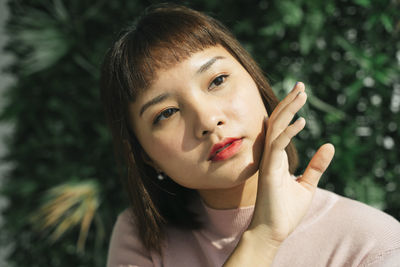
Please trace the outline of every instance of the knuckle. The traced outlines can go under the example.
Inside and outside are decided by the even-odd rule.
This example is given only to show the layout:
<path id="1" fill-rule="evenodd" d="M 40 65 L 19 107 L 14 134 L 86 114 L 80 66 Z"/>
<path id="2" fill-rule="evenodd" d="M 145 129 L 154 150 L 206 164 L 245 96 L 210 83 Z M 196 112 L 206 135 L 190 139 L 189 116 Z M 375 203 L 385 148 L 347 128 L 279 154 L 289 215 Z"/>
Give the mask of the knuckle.
<path id="1" fill-rule="evenodd" d="M 300 108 L 296 106 L 292 106 L 289 110 L 288 108 L 288 112 L 291 117 L 294 117 L 298 110 Z"/>
<path id="2" fill-rule="evenodd" d="M 275 139 L 275 140 L 271 142 L 271 148 L 274 149 L 280 148 L 279 147 L 279 143 L 277 139 Z"/>
<path id="3" fill-rule="evenodd" d="M 296 133 L 296 130 L 294 125 L 292 125 L 288 127 L 285 131 L 285 133 L 288 138 L 292 138 Z"/>
<path id="4" fill-rule="evenodd" d="M 290 140 L 292 136 L 290 132 L 290 128 L 287 128 L 286 130 L 282 132 L 281 136 L 283 137 L 281 138 L 285 138 Z"/>
<path id="5" fill-rule="evenodd" d="M 310 166 L 313 170 L 317 172 L 322 174 L 325 170 L 321 165 L 314 164 Z"/>
<path id="6" fill-rule="evenodd" d="M 278 123 L 271 123 L 273 124 L 269 125 L 269 130 L 271 133 L 275 133 L 279 132 L 279 128 L 277 124 Z"/>
<path id="7" fill-rule="evenodd" d="M 314 185 L 305 179 L 299 179 L 305 187 L 306 187 L 310 190 L 312 190 L 316 187 Z"/>
<path id="8" fill-rule="evenodd" d="M 281 133 L 284 129 L 282 121 L 276 121 L 274 124 L 274 130 L 280 133 L 280 131 Z"/>

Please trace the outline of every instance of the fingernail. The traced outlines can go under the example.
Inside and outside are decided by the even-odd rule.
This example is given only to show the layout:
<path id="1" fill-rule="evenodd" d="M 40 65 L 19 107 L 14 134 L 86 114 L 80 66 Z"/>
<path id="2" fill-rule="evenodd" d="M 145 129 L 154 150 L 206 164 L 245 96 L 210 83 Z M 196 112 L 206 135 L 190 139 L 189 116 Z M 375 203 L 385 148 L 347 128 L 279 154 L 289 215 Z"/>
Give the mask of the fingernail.
<path id="1" fill-rule="evenodd" d="M 303 83 L 299 82 L 297 82 L 296 86 L 297 86 L 301 87 L 299 88 L 304 87 L 304 85 Z M 302 88 L 304 89 L 306 88 Z"/>
<path id="2" fill-rule="evenodd" d="M 296 82 L 292 90 L 293 92 L 295 90 L 299 82 Z"/>

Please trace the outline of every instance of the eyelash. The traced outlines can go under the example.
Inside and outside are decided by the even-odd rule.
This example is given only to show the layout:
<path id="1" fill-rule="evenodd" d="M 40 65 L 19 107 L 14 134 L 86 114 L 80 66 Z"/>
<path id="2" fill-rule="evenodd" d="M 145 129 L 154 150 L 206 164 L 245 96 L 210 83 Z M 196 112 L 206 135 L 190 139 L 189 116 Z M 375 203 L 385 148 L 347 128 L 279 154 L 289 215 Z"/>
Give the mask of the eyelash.
<path id="1" fill-rule="evenodd" d="M 223 79 L 220 84 L 216 84 L 217 87 L 221 85 L 221 84 L 225 82 L 225 80 L 230 76 L 226 74 L 222 74 L 224 75 L 220 75 L 215 78 L 211 83 L 209 87 L 210 90 L 211 87 L 213 83 L 214 85 L 217 80 L 218 79 L 222 78 Z"/>
<path id="2" fill-rule="evenodd" d="M 165 119 L 173 115 L 176 112 L 180 110 L 177 108 L 168 108 L 164 110 L 157 115 L 153 122 L 153 126 L 154 125 L 158 124 L 159 121 L 164 120 L 164 119 L 161 119 L 163 115 L 165 118 Z M 213 89 L 211 88 L 214 83 L 216 87 L 217 87 L 224 83 L 227 77 L 228 79 L 229 75 L 224 74 L 216 77 L 211 83 L 209 87 L 209 89 Z M 224 79 L 218 84 L 216 84 L 216 81 L 221 78 Z M 168 113 L 170 114 L 166 113 L 172 111 L 170 110 L 175 111 L 172 113 Z"/>
<path id="3" fill-rule="evenodd" d="M 162 116 L 164 115 L 165 118 L 167 118 L 171 116 L 177 111 L 179 111 L 179 109 L 177 108 L 168 108 L 164 110 L 158 115 L 157 115 L 153 122 L 153 125 L 155 125 L 160 121 Z M 175 111 L 174 113 L 170 114 L 167 116 L 166 112 L 168 111 L 172 111 L 171 110 Z"/>

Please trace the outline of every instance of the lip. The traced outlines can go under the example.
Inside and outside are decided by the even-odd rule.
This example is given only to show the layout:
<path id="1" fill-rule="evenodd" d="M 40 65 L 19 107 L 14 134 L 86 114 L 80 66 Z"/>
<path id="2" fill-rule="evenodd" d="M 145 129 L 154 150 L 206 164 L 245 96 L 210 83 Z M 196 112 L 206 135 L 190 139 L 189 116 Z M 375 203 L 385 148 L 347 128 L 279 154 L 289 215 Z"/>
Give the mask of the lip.
<path id="1" fill-rule="evenodd" d="M 242 138 L 228 137 L 230 138 L 224 138 L 222 142 L 215 144 L 212 148 L 209 154 L 208 160 L 215 161 L 225 160 L 231 157 L 237 153 L 240 147 L 242 142 Z M 223 147 L 228 146 L 225 148 Z"/>

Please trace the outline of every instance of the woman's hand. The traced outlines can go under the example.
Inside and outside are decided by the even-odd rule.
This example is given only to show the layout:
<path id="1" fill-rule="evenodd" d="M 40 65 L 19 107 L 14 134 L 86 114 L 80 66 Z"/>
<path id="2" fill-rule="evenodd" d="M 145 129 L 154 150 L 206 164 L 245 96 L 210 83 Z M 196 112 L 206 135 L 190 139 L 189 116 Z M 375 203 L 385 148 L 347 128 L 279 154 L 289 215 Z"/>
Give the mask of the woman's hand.
<path id="1" fill-rule="evenodd" d="M 332 159 L 334 154 L 334 147 L 330 144 L 325 144 L 319 148 L 311 160 L 303 175 L 296 180 L 293 177 L 289 172 L 288 158 L 285 150 L 291 139 L 303 129 L 305 125 L 305 119 L 301 118 L 289 125 L 294 116 L 305 103 L 307 98 L 303 83 L 297 83 L 292 91 L 279 104 L 265 123 L 267 127 L 263 155 L 260 163 L 257 196 L 255 209 L 252 221 L 248 229 L 254 234 L 267 242 L 274 242 L 278 247 L 301 221 L 309 207 L 319 180 L 321 176 L 328 166 Z"/>
<path id="2" fill-rule="evenodd" d="M 307 97 L 304 91 L 304 84 L 298 82 L 295 87 L 284 100 L 282 100 L 265 123 L 266 131 L 263 156 L 260 162 L 256 203 L 252 221 L 249 227 L 243 234 L 238 245 L 225 263 L 223 267 L 250 266 L 270 266 L 281 244 L 296 227 L 304 216 L 309 207 L 319 180 L 322 174 L 328 166 L 334 155 L 334 147 L 330 144 L 322 145 L 311 160 L 303 175 L 295 181 L 289 171 L 288 158 L 285 149 L 292 138 L 304 128 L 306 121 L 302 118 L 289 125 L 294 116 L 305 103 Z"/>

